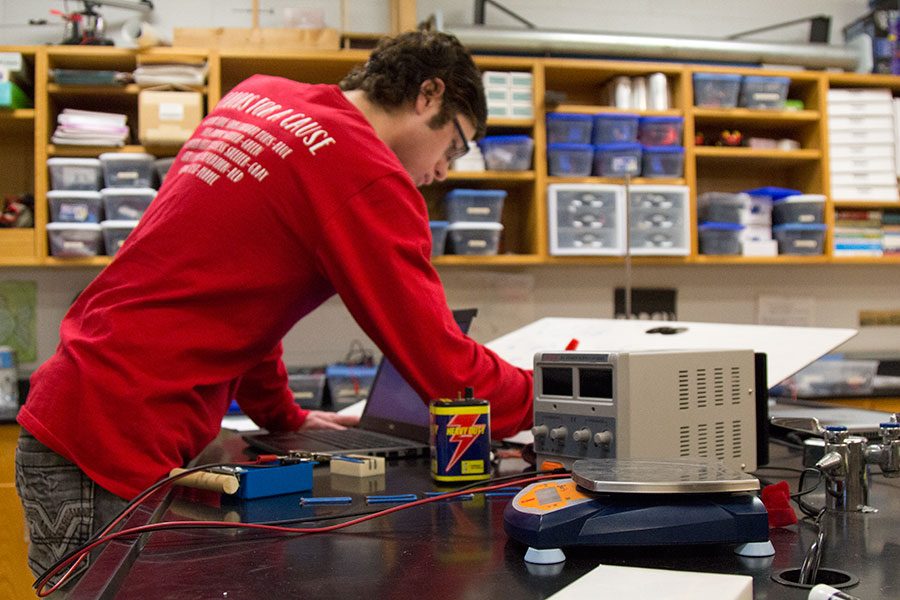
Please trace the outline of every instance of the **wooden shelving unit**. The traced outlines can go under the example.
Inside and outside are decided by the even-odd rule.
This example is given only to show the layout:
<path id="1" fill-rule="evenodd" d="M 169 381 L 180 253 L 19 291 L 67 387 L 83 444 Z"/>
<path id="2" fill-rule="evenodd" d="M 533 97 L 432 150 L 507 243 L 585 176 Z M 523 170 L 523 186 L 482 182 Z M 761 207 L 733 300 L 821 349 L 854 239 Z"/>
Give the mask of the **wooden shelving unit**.
<path id="1" fill-rule="evenodd" d="M 441 218 L 443 196 L 452 188 L 503 189 L 508 193 L 502 218 L 504 230 L 500 256 L 443 256 L 433 262 L 442 267 L 523 267 L 541 265 L 621 265 L 622 257 L 554 257 L 548 251 L 546 187 L 552 183 L 623 184 L 622 179 L 594 177 L 564 178 L 547 175 L 545 114 L 552 111 L 586 114 L 635 112 L 604 105 L 603 89 L 614 77 L 665 74 L 671 98 L 671 110 L 637 112 L 642 116 L 676 116 L 684 118 L 685 169 L 683 177 L 666 179 L 634 178 L 632 185 L 686 185 L 691 191 L 691 223 L 696 221 L 696 196 L 706 191 L 732 191 L 765 185 L 779 185 L 827 195 L 830 188 L 827 119 L 827 91 L 831 88 L 887 88 L 900 96 L 900 76 L 845 74 L 798 71 L 779 71 L 699 65 L 579 59 L 478 56 L 474 60 L 482 70 L 523 71 L 533 75 L 534 116 L 530 118 L 490 118 L 488 134 L 525 134 L 534 138 L 533 169 L 522 172 L 450 172 L 446 180 L 421 190 L 434 218 Z M 50 257 L 46 240 L 48 173 L 44 165 L 49 157 L 91 157 L 110 151 L 145 152 L 159 156 L 173 156 L 179 148 L 130 144 L 123 147 L 85 147 L 59 146 L 49 143 L 58 113 L 67 107 L 125 112 L 131 125 L 136 125 L 138 86 L 64 86 L 49 80 L 53 68 L 69 68 L 131 71 L 140 64 L 172 60 L 207 61 L 208 83 L 195 89 L 205 94 L 210 107 L 242 80 L 258 72 L 306 81 L 337 84 L 353 67 L 367 60 L 368 50 L 284 53 L 165 48 L 141 51 L 113 48 L 59 46 L 0 48 L 23 53 L 34 75 L 35 108 L 0 112 L 0 171 L 6 174 L 0 192 L 32 191 L 35 196 L 35 229 L 0 230 L 0 266 L 99 267 L 109 263 L 109 258 L 69 259 Z M 802 111 L 694 108 L 692 77 L 697 72 L 780 75 L 791 79 L 789 97 L 804 102 Z M 827 249 L 823 256 L 723 257 L 698 255 L 696 231 L 688 257 L 631 257 L 634 264 L 683 265 L 799 265 L 858 264 L 897 266 L 900 258 L 833 258 L 830 248 L 835 209 L 900 210 L 900 203 L 872 202 L 830 202 L 826 203 Z M 801 148 L 790 151 L 697 145 L 695 135 L 736 128 L 746 135 L 795 138 Z M 545 98 L 553 98 L 557 104 L 545 104 Z"/>

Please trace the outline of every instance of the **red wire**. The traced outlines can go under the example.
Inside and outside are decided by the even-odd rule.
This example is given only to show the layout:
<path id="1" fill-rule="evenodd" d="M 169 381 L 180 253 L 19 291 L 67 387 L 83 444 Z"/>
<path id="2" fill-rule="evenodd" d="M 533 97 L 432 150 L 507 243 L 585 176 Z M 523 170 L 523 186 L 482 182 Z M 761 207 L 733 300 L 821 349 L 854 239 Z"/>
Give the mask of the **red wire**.
<path id="1" fill-rule="evenodd" d="M 127 528 L 113 533 L 106 533 L 141 503 L 137 501 L 104 529 L 98 538 L 82 548 L 80 552 L 42 576 L 38 581 L 37 593 L 38 597 L 45 597 L 53 593 L 71 576 L 72 572 L 91 550 L 101 545 L 124 536 L 186 526 L 214 528 L 234 528 L 253 529 L 295 534 L 314 534 L 331 532 L 413 507 L 462 495 L 484 492 L 507 487 L 513 484 L 525 484 L 550 479 L 556 479 L 570 476 L 566 474 L 552 474 L 531 477 L 520 480 L 509 481 L 479 488 L 461 490 L 408 502 L 337 524 L 314 528 L 299 528 L 251 523 L 239 523 L 220 521 L 166 521 Z M 71 562 L 70 567 L 49 590 L 43 591 L 46 582 Z M 166 487 L 162 486 L 138 496 L 142 501 L 153 492 Z M 236 463 L 240 464 L 256 464 L 254 463 Z"/>

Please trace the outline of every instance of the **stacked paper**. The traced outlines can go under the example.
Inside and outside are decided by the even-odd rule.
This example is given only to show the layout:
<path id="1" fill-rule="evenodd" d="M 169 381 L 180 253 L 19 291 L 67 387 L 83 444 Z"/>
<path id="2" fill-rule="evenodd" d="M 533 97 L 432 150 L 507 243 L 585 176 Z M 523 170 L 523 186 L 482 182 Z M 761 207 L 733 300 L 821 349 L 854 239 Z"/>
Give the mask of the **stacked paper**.
<path id="1" fill-rule="evenodd" d="M 51 139 L 52 143 L 65 145 L 108 146 L 120 146 L 124 145 L 129 135 L 129 129 L 126 122 L 126 115 L 119 114 L 70 109 L 66 108 L 57 117 L 58 125 Z"/>
<path id="2" fill-rule="evenodd" d="M 882 211 L 876 210 L 839 210 L 835 212 L 834 235 L 834 256 L 882 256 Z"/>

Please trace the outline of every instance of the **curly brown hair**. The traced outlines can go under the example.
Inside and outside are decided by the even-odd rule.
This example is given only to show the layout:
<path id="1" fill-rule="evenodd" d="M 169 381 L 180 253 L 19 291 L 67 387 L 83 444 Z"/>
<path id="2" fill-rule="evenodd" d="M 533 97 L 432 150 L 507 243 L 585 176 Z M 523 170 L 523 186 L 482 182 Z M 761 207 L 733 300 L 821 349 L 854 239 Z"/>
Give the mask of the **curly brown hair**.
<path id="1" fill-rule="evenodd" d="M 417 99 L 422 83 L 434 78 L 442 79 L 445 86 L 441 111 L 430 126 L 437 128 L 442 127 L 457 114 L 465 115 L 475 126 L 475 139 L 481 138 L 486 130 L 487 108 L 481 76 L 466 48 L 453 36 L 444 32 L 419 30 L 403 33 L 391 38 L 383 38 L 372 52 L 366 63 L 353 69 L 339 84 L 342 90 L 363 90 L 370 101 L 388 110 L 397 108 Z"/>

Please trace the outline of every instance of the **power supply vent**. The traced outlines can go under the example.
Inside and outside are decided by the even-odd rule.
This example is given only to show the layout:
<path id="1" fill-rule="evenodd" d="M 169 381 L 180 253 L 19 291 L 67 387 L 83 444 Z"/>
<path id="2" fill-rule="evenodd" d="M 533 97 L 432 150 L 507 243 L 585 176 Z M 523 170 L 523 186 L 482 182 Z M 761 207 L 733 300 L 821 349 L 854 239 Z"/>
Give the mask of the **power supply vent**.
<path id="1" fill-rule="evenodd" d="M 697 369 L 695 377 L 696 385 L 696 398 L 697 408 L 706 408 L 708 404 L 708 388 L 707 373 L 706 369 Z"/>
<path id="2" fill-rule="evenodd" d="M 743 439 L 743 424 L 739 419 L 730 421 L 717 421 L 713 423 L 700 423 L 693 425 L 683 425 L 679 427 L 679 437 L 678 448 L 679 456 L 685 458 L 713 458 L 717 460 L 740 459 L 742 455 Z"/>
<path id="3" fill-rule="evenodd" d="M 737 405 L 741 404 L 743 395 L 742 393 L 743 387 L 741 379 L 741 371 L 739 367 L 733 366 L 731 369 L 731 405 Z"/>
<path id="4" fill-rule="evenodd" d="M 688 370 L 679 370 L 677 375 L 678 379 L 678 410 L 688 410 L 690 407 L 690 400 L 691 396 L 690 391 L 690 380 Z"/>
<path id="5" fill-rule="evenodd" d="M 724 369 L 721 367 L 716 367 L 713 372 L 713 398 L 715 406 L 720 407 L 724 405 L 725 401 L 725 380 Z"/>

